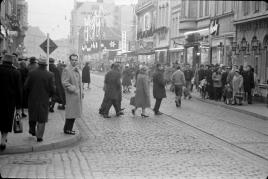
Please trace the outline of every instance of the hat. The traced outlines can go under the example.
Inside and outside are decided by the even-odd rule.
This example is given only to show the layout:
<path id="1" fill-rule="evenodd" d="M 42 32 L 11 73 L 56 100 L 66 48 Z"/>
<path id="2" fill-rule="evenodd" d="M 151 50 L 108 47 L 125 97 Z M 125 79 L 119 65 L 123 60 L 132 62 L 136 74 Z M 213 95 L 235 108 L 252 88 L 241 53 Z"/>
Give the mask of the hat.
<path id="1" fill-rule="evenodd" d="M 53 58 L 49 58 L 49 63 L 54 63 L 55 61 L 55 59 Z"/>
<path id="2" fill-rule="evenodd" d="M 13 63 L 13 61 L 15 57 L 14 55 L 9 54 L 5 54 L 2 59 L 3 62 L 8 62 Z"/>
<path id="3" fill-rule="evenodd" d="M 47 64 L 47 59 L 44 57 L 40 57 L 38 61 L 38 64 L 41 65 L 47 65 L 48 63 Z"/>
<path id="4" fill-rule="evenodd" d="M 129 64 L 126 64 L 126 67 L 129 67 Z"/>
<path id="5" fill-rule="evenodd" d="M 36 63 L 36 58 L 34 57 L 30 57 L 30 63 Z"/>

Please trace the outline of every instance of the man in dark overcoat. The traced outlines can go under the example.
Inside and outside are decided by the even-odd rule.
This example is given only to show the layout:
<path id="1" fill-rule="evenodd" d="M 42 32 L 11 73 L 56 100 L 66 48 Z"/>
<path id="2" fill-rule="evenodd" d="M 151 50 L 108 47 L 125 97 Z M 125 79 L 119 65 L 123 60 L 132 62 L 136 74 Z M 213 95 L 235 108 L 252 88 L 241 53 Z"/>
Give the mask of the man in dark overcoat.
<path id="1" fill-rule="evenodd" d="M 248 104 L 252 104 L 252 90 L 255 86 L 254 81 L 254 75 L 251 69 L 252 67 L 249 65 L 248 64 L 245 68 L 245 71 L 242 73 L 243 79 L 244 90 L 247 95 L 247 100 Z"/>
<path id="2" fill-rule="evenodd" d="M 29 124 L 29 133 L 32 135 L 37 137 L 37 142 L 42 142 L 43 140 L 43 136 L 45 128 L 45 124 L 48 120 L 49 98 L 52 97 L 55 92 L 55 82 L 53 73 L 50 72 L 46 69 L 48 64 L 46 58 L 41 57 L 38 63 L 39 67 L 33 71 L 29 72 L 28 78 L 26 79 L 25 86 L 25 90 L 27 91 L 28 97 L 28 102 Z"/>
<path id="3" fill-rule="evenodd" d="M 106 108 L 105 106 L 105 110 L 103 113 L 103 117 L 106 118 L 110 118 L 109 113 L 109 111 L 112 105 L 114 106 L 116 113 L 117 116 L 123 115 L 123 114 L 120 109 L 119 103 L 122 97 L 121 98 L 122 93 L 121 80 L 120 81 L 121 75 L 119 71 L 119 66 L 118 64 L 114 64 L 112 69 L 105 75 L 105 81 L 104 79 L 105 87 L 105 95 L 104 97 L 107 101 Z"/>
<path id="4" fill-rule="evenodd" d="M 65 103 L 64 89 L 62 85 L 60 73 L 58 69 L 55 64 L 55 59 L 51 58 L 49 60 L 49 71 L 53 73 L 54 74 L 56 90 L 55 94 L 52 97 L 50 103 L 49 110 L 50 112 L 54 112 L 54 106 L 56 102 L 60 104 L 64 104 Z"/>
<path id="5" fill-rule="evenodd" d="M 161 64 L 157 64 L 155 74 L 154 72 L 153 79 L 153 95 L 156 100 L 154 108 L 155 115 L 160 115 L 162 114 L 159 110 L 161 103 L 163 98 L 166 98 L 165 81 L 164 79 L 163 68 Z"/>
<path id="6" fill-rule="evenodd" d="M 2 84 L 0 90 L 0 113 L 1 115 L 0 120 L 1 142 L 0 149 L 3 150 L 6 148 L 6 144 L 8 132 L 12 131 L 13 120 L 15 109 L 16 108 L 18 113 L 20 114 L 21 112 L 20 107 L 21 109 L 22 97 L 22 87 L 19 70 L 18 72 L 12 64 L 14 60 L 14 56 L 9 54 L 5 54 L 2 58 L 3 62 L 4 63 L 0 65 L 0 84 Z"/>

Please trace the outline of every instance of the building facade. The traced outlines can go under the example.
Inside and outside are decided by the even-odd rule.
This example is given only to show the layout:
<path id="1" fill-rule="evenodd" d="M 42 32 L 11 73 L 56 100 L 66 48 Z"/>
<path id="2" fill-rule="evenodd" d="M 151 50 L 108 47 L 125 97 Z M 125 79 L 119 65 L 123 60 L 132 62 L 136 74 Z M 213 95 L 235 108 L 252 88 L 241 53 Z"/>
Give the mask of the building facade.
<path id="1" fill-rule="evenodd" d="M 231 42 L 232 44 L 234 37 L 235 39 L 235 27 L 233 24 L 235 7 L 237 3 L 236 1 L 213 1 L 211 4 L 212 8 L 211 9 L 211 14 L 210 31 L 211 39 L 210 43 L 211 51 L 211 63 L 214 64 L 218 64 L 229 65 L 229 67 L 232 63 L 232 55 Z"/>
<path id="2" fill-rule="evenodd" d="M 155 45 L 154 36 L 154 32 L 156 28 L 157 11 L 156 10 L 157 4 L 157 0 L 139 0 L 137 5 L 136 6 L 135 10 L 137 18 L 137 42 L 136 49 L 138 57 L 139 62 L 148 63 L 152 64 L 155 63 L 155 53 L 154 49 Z"/>
<path id="3" fill-rule="evenodd" d="M 170 33 L 169 56 L 171 64 L 178 63 L 176 64 L 183 63 L 184 63 L 184 56 L 183 58 L 184 53 L 184 49 L 183 45 L 184 41 L 184 36 L 180 31 L 179 29 L 181 9 L 181 0 L 177 0 L 179 1 L 170 1 L 171 5 L 170 24 Z"/>
<path id="4" fill-rule="evenodd" d="M 0 30 L 0 48 L 6 50 L 11 53 L 15 52 L 19 54 L 20 55 L 22 55 L 24 50 L 24 46 L 23 42 L 25 35 L 25 31 L 27 30 L 28 22 L 27 16 L 28 14 L 28 5 L 26 1 L 24 0 L 4 0 L 1 4 Z"/>
<path id="5" fill-rule="evenodd" d="M 170 17 L 171 5 L 170 0 L 157 0 L 156 15 L 156 27 L 154 31 L 154 37 L 153 35 L 155 51 L 156 63 L 166 64 L 167 65 L 171 65 L 170 59 L 168 55 L 169 48 L 170 32 L 171 31 L 170 24 Z"/>

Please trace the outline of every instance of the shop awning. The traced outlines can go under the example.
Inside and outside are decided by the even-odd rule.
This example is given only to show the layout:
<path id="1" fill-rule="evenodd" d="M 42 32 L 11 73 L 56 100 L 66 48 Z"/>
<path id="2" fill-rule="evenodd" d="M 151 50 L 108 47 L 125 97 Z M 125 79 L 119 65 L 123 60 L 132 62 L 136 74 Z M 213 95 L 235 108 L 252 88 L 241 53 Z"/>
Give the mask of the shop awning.
<path id="1" fill-rule="evenodd" d="M 172 52 L 179 51 L 183 51 L 185 49 L 183 47 L 179 47 L 177 48 L 172 48 L 168 50 Z"/>
<path id="2" fill-rule="evenodd" d="M 185 32 L 184 35 L 185 36 L 187 36 L 191 34 L 199 33 L 201 37 L 202 36 L 208 36 L 209 34 L 209 28 L 205 28 L 207 29 L 203 29 L 194 31 Z"/>

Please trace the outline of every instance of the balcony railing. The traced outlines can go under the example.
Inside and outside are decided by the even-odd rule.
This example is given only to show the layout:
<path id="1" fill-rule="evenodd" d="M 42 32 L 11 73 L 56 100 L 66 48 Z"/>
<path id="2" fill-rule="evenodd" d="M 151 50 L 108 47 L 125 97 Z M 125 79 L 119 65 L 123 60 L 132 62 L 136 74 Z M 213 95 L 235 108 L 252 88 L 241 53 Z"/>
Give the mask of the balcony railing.
<path id="1" fill-rule="evenodd" d="M 151 6 L 152 4 L 153 6 L 153 0 L 144 0 L 140 2 L 136 5 L 135 10 L 136 14 L 137 13 L 146 8 L 147 7 Z"/>

